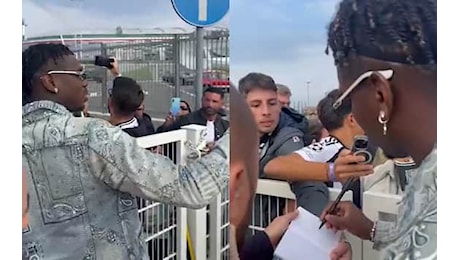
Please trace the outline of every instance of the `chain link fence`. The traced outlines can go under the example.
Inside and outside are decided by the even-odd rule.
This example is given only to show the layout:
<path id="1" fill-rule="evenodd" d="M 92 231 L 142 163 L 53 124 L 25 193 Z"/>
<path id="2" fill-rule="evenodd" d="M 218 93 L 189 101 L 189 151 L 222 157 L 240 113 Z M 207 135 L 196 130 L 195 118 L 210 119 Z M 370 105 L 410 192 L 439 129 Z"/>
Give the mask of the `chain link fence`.
<path id="1" fill-rule="evenodd" d="M 194 84 L 196 75 L 196 37 L 194 33 L 168 34 L 158 34 L 135 38 L 121 42 L 107 43 L 99 43 L 95 41 L 78 45 L 72 45 L 68 46 L 73 50 L 84 65 L 88 74 L 88 90 L 90 95 L 89 108 L 92 111 L 106 113 L 107 109 L 108 91 L 111 87 L 113 78 L 105 67 L 99 67 L 94 65 L 95 56 L 99 55 L 117 58 L 122 75 L 136 80 L 142 87 L 146 94 L 145 103 L 145 111 L 153 117 L 163 118 L 169 111 L 172 97 L 178 97 L 188 102 L 195 110 L 195 88 Z M 203 55 L 204 59 L 203 87 L 212 86 L 225 86 L 229 79 L 229 33 L 227 29 L 214 28 L 205 31 Z"/>

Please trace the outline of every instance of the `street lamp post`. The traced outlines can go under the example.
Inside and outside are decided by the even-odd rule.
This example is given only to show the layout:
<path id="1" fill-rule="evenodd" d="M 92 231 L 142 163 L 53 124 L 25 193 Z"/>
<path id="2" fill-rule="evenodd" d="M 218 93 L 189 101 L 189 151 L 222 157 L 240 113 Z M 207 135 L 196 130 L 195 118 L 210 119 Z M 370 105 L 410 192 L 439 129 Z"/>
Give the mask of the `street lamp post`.
<path id="1" fill-rule="evenodd" d="M 307 106 L 310 106 L 310 88 L 311 82 L 309 81 L 307 81 Z"/>

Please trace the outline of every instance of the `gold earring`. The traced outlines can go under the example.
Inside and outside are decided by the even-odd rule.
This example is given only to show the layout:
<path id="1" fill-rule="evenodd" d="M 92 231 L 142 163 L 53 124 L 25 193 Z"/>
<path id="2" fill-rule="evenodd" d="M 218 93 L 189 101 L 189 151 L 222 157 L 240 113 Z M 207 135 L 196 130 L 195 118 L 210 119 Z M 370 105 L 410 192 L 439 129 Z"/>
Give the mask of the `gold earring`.
<path id="1" fill-rule="evenodd" d="M 385 112 L 381 110 L 378 117 L 378 121 L 381 125 L 382 123 L 383 129 L 383 135 L 386 135 L 387 133 L 387 129 L 388 131 L 387 127 L 388 119 L 385 120 L 384 117 L 385 119 Z"/>
<path id="2" fill-rule="evenodd" d="M 58 94 L 58 88 L 54 88 L 55 95 L 56 94 Z"/>

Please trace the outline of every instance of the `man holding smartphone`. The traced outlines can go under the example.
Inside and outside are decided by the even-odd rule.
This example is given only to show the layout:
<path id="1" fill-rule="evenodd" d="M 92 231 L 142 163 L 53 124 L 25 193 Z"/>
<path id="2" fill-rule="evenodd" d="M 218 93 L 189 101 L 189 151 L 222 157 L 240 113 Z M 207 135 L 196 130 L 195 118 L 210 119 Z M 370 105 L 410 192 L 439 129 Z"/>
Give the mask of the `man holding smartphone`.
<path id="1" fill-rule="evenodd" d="M 205 89 L 202 98 L 202 105 L 200 109 L 179 117 L 172 123 L 168 125 L 165 124 L 157 129 L 158 132 L 165 132 L 179 129 L 183 126 L 191 124 L 195 124 L 202 125 L 207 127 L 207 138 L 208 136 L 207 144 L 212 145 L 216 141 L 221 138 L 223 134 L 229 127 L 229 123 L 227 120 L 223 119 L 219 112 L 224 106 L 224 92 L 219 88 L 210 87 Z"/>
<path id="2" fill-rule="evenodd" d="M 124 131 L 133 137 L 140 137 L 150 135 L 156 132 L 149 116 L 143 112 L 143 104 L 145 96 L 141 86 L 132 78 L 124 77 L 121 75 L 117 59 L 113 57 L 109 58 L 100 56 L 96 56 L 95 65 L 103 66 L 110 70 L 111 74 L 115 77 L 109 89 L 108 109 L 110 114 L 110 124 L 118 126 Z M 142 117 L 138 117 L 138 110 L 142 107 Z"/>

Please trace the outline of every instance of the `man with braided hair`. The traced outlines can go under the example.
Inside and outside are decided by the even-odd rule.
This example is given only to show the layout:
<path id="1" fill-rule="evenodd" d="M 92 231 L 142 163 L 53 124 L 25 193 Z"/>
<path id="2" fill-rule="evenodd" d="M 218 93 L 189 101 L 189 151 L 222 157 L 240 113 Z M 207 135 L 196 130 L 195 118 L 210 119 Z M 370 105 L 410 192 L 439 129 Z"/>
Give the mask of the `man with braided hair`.
<path id="1" fill-rule="evenodd" d="M 437 259 L 437 251 L 437 120 L 437 7 L 436 0 L 343 0 L 334 19 L 329 26 L 328 37 L 328 47 L 332 52 L 337 69 L 341 95 L 334 104 L 335 109 L 339 108 L 343 100 L 348 97 L 352 100 L 352 112 L 373 143 L 381 147 L 387 156 L 391 158 L 411 156 L 417 164 L 418 168 L 402 199 L 396 222 L 372 221 L 352 204 L 347 202 L 340 202 L 337 215 L 323 214 L 329 228 L 345 230 L 374 243 L 374 248 L 381 251 L 383 259 Z"/>

